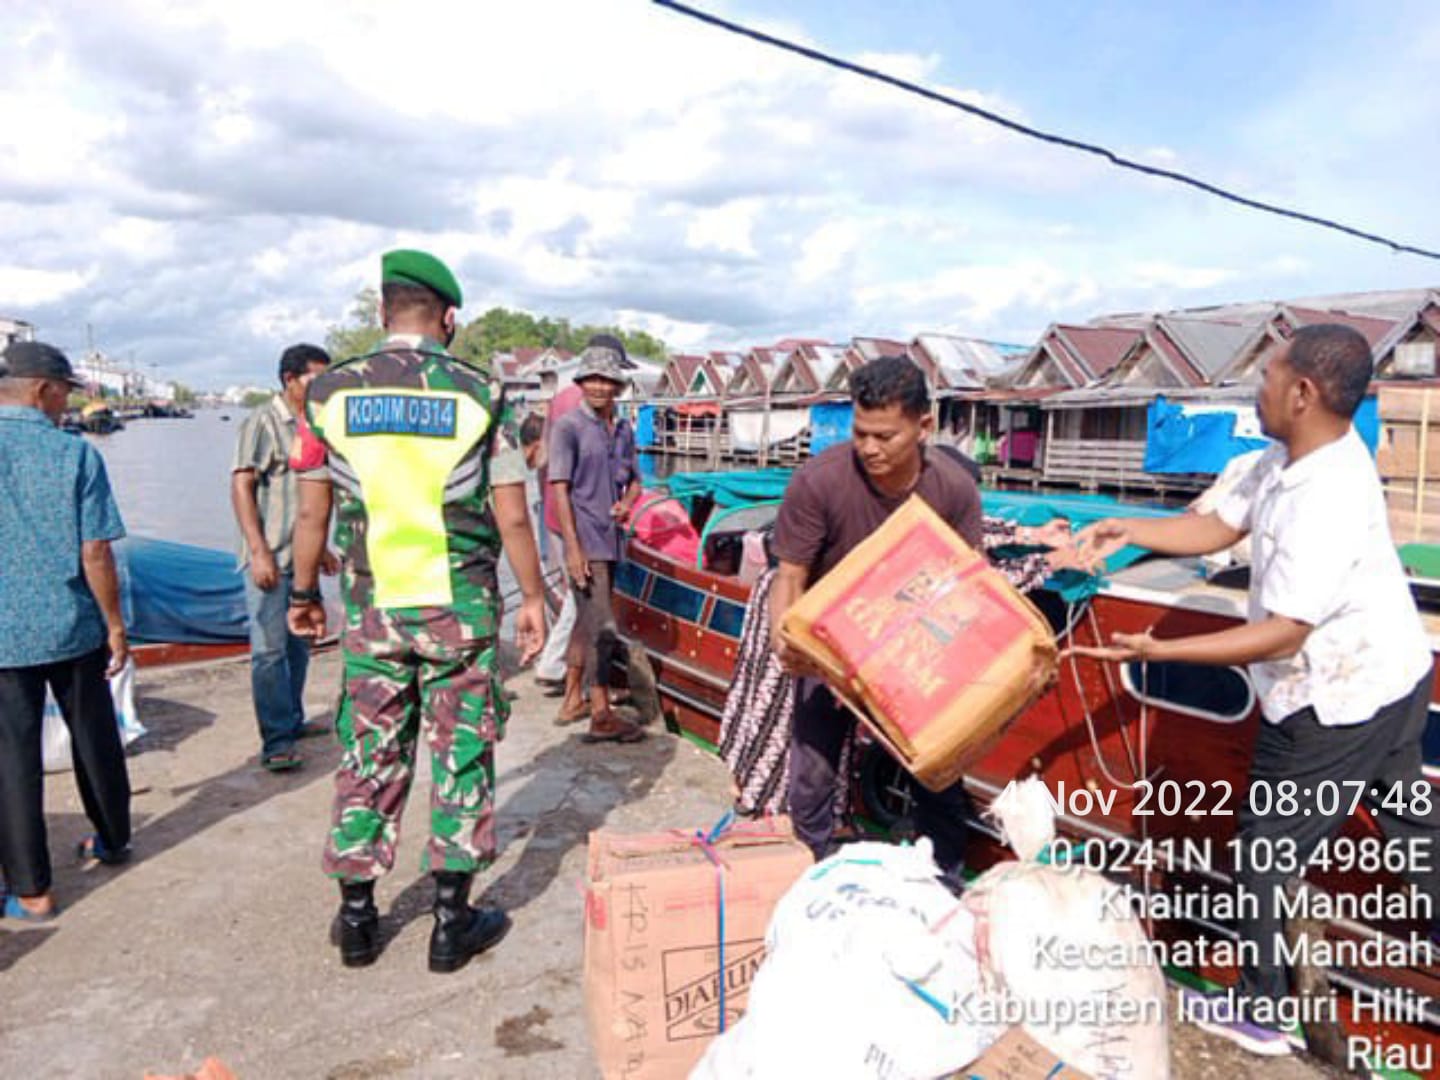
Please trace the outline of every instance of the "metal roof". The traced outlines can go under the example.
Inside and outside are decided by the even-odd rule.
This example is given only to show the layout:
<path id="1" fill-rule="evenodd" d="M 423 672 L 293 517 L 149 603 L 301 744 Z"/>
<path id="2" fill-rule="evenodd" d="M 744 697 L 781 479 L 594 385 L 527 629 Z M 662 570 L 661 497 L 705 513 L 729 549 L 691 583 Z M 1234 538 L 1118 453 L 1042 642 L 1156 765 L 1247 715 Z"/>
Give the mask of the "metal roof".
<path id="1" fill-rule="evenodd" d="M 1254 402 L 1254 388 L 1241 386 L 1185 388 L 1159 388 L 1138 386 L 1092 387 L 1061 392 L 1044 399 L 1041 407 L 1046 410 L 1073 408 L 1113 407 L 1120 408 L 1145 406 L 1161 395 L 1169 401 L 1249 404 Z"/>
<path id="2" fill-rule="evenodd" d="M 829 345 L 806 345 L 797 350 L 806 360 L 814 377 L 817 389 L 825 387 L 834 373 L 844 364 L 846 347 Z"/>
<path id="3" fill-rule="evenodd" d="M 1157 326 L 1175 342 L 1207 382 L 1212 381 L 1229 363 L 1254 332 L 1258 322 L 1232 323 L 1167 315 L 1157 318 Z"/>
<path id="4" fill-rule="evenodd" d="M 934 334 L 918 334 L 915 339 L 929 352 L 946 376 L 953 370 L 967 370 L 983 380 L 993 379 L 1013 370 L 1015 359 L 1004 354 L 991 343 L 952 335 Z"/>

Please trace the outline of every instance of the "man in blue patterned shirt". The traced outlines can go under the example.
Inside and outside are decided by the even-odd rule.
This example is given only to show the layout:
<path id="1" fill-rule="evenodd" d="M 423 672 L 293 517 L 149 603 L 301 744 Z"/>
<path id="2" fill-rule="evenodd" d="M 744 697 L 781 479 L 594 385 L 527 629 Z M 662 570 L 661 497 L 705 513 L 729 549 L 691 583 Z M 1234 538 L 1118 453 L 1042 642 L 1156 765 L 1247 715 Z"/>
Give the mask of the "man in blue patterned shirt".
<path id="1" fill-rule="evenodd" d="M 38 922 L 55 915 L 43 804 L 42 720 L 47 686 L 54 695 L 70 731 L 76 777 L 86 814 L 97 830 L 81 844 L 81 857 L 114 864 L 125 859 L 130 838 L 129 779 L 107 678 L 124 667 L 129 654 L 110 542 L 125 535 L 100 454 L 84 440 L 56 430 L 72 387 L 80 385 L 62 352 L 36 341 L 11 344 L 0 360 L 0 616 L 0 860 L 5 878 L 4 916 Z"/>

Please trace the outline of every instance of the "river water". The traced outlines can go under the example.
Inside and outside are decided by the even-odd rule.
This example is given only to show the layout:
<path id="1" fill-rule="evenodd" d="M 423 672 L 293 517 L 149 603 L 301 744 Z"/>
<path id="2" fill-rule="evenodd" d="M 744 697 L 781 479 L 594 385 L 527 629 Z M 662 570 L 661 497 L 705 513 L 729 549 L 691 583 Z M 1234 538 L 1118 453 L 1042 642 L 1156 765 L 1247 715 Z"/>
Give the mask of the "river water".
<path id="1" fill-rule="evenodd" d="M 234 552 L 238 547 L 238 535 L 229 495 L 230 474 L 240 425 L 248 412 L 241 407 L 197 410 L 193 419 L 141 419 L 129 421 L 124 429 L 113 434 L 83 436 L 102 453 L 128 535 L 169 541 Z M 512 594 L 516 587 L 509 566 L 502 559 L 500 579 L 502 594 Z M 665 470 L 648 461 L 643 468 L 649 478 Z M 335 586 L 326 579 L 321 586 L 330 596 Z M 531 480 L 532 507 L 539 495 Z"/>
<path id="2" fill-rule="evenodd" d="M 229 498 L 230 472 L 240 425 L 247 413 L 243 408 L 197 410 L 193 419 L 142 419 L 130 421 L 123 430 L 107 436 L 84 435 L 104 456 L 114 492 L 129 535 L 234 551 L 239 539 Z M 642 466 L 648 478 L 666 473 L 665 464 L 646 460 Z"/>
<path id="3" fill-rule="evenodd" d="M 107 436 L 83 436 L 102 453 L 128 534 L 233 551 L 239 538 L 229 500 L 230 471 L 239 427 L 246 411 L 238 410 L 199 410 L 193 419 L 142 419 L 130 421 L 123 430 Z"/>

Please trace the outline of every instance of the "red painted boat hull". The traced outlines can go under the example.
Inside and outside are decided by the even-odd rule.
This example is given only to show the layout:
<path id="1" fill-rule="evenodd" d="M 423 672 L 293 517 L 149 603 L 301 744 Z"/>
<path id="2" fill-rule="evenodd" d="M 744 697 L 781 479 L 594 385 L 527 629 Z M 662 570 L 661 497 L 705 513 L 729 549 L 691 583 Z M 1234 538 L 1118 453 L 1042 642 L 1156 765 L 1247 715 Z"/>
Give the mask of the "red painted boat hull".
<path id="1" fill-rule="evenodd" d="M 1089 813 L 1064 813 L 1058 823 L 1066 839 L 1091 842 L 1085 851 L 1094 858 L 1110 842 L 1119 850 L 1149 850 L 1161 866 L 1148 875 L 1151 887 L 1207 885 L 1224 889 L 1232 870 L 1227 844 L 1235 832 L 1235 812 L 1245 795 L 1251 750 L 1262 717 L 1253 702 L 1236 720 L 1220 722 L 1142 703 L 1119 683 L 1115 670 L 1090 659 L 1066 662 L 1060 682 L 1010 725 L 1002 739 L 967 771 L 966 784 L 981 809 L 1011 781 L 1038 774 L 1054 792 L 1087 792 Z M 617 583 L 616 610 L 621 632 L 651 659 L 668 724 L 711 746 L 719 742 L 719 719 L 731 681 L 740 632 L 732 611 L 748 603 L 750 588 L 737 580 L 679 564 L 632 541 L 628 569 Z M 1061 644 L 1100 645 L 1113 633 L 1153 629 L 1161 638 L 1208 632 L 1237 624 L 1244 593 L 1236 592 L 1233 614 L 1102 591 Z M 1206 815 L 1175 813 L 1135 817 L 1136 796 L 1110 779 L 1128 783 L 1150 774 L 1156 784 L 1174 782 Z M 1336 981 L 1405 988 L 1440 1002 L 1440 970 L 1423 963 L 1375 972 L 1338 972 Z M 1360 893 L 1380 885 L 1387 890 L 1402 888 L 1395 875 L 1316 873 L 1308 879 L 1332 894 Z M 1362 807 L 1343 828 L 1342 836 L 1379 836 L 1375 822 Z M 1334 941 L 1374 932 L 1370 927 L 1333 921 L 1328 934 Z M 1181 854 L 1204 852 L 1209 866 L 1174 865 L 1162 856 L 1171 849 Z M 1367 1034 L 1399 1038 L 1388 1026 L 1352 1021 L 1347 1026 Z M 1432 1029 L 1405 1025 L 1403 1038 L 1432 1040 Z M 1390 924 L 1379 928 L 1393 934 L 1423 931 L 1423 927 Z M 1208 970 L 1199 974 L 1230 983 L 1235 972 Z M 997 844 L 975 862 L 1007 856 Z M 1143 730 L 1146 769 L 1138 768 Z M 875 806 L 857 807 L 874 817 Z"/>

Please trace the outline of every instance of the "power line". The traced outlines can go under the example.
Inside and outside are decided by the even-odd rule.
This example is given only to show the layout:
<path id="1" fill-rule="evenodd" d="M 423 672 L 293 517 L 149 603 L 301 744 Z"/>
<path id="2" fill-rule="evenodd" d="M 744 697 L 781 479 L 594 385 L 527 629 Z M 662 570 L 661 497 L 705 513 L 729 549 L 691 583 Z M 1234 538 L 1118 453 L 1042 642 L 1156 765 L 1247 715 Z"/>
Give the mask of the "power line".
<path id="1" fill-rule="evenodd" d="M 1120 168 L 1179 183 L 1243 206 L 1315 225 L 1387 247 L 1396 253 L 1406 253 L 1440 261 L 1440 253 L 1402 243 L 1325 218 L 1249 198 L 1186 174 L 1130 160 L 1104 147 L 1036 129 L 991 111 L 920 85 L 742 25 L 672 0 L 652 0 L 655 4 L 718 28 L 890 86 L 961 111 L 1028 137 L 1100 157 Z"/>

